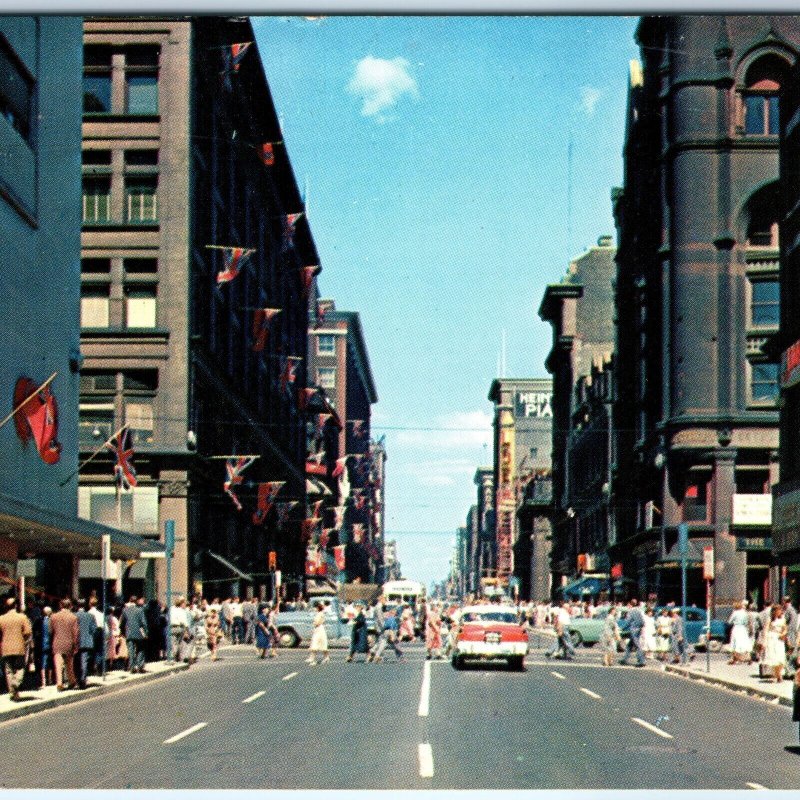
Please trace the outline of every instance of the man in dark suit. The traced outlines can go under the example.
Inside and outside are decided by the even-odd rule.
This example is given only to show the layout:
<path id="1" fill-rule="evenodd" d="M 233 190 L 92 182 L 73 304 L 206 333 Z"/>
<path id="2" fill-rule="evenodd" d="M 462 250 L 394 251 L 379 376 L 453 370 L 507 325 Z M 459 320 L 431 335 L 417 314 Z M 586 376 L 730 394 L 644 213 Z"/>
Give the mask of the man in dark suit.
<path id="1" fill-rule="evenodd" d="M 97 630 L 97 623 L 93 615 L 89 613 L 87 600 L 81 599 L 78 603 L 79 608 L 76 614 L 79 632 L 78 639 L 78 651 L 76 657 L 76 666 L 75 670 L 79 688 L 84 690 L 87 686 L 87 679 L 89 672 L 90 663 L 93 659 L 95 644 L 95 634 Z"/>
<path id="2" fill-rule="evenodd" d="M 134 673 L 144 673 L 145 653 L 145 645 L 148 635 L 148 624 L 144 606 L 144 598 L 132 596 L 130 602 L 123 611 L 120 624 L 124 627 L 124 631 L 129 653 L 129 672 Z"/>

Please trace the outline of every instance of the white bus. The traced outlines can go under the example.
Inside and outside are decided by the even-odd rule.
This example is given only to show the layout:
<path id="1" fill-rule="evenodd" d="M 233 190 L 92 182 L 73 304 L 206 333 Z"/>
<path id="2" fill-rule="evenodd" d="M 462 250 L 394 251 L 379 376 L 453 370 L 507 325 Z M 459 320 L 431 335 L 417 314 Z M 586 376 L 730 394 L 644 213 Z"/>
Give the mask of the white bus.
<path id="1" fill-rule="evenodd" d="M 400 605 L 407 603 L 416 606 L 418 609 L 425 602 L 426 592 L 424 584 L 409 580 L 395 580 L 384 583 L 382 587 L 382 592 L 384 599 L 384 603 L 388 605 Z"/>

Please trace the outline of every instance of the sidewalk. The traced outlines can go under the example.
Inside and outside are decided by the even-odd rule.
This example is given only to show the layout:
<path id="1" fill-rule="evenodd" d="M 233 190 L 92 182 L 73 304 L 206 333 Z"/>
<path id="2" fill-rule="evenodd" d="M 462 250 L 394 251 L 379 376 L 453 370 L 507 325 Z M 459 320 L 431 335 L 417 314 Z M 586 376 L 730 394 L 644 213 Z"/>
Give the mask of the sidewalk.
<path id="1" fill-rule="evenodd" d="M 123 670 L 115 670 L 107 673 L 105 682 L 99 677 L 93 676 L 88 679 L 88 687 L 84 690 L 72 690 L 58 691 L 55 686 L 49 686 L 44 689 L 21 691 L 21 701 L 13 702 L 8 694 L 0 694 L 0 723 L 59 706 L 68 704 L 114 692 L 126 687 L 147 682 L 188 669 L 188 664 L 159 661 L 146 664 L 146 672 L 142 674 L 132 674 Z"/>
<path id="2" fill-rule="evenodd" d="M 793 702 L 793 681 L 786 678 L 780 683 L 771 682 L 760 678 L 758 663 L 729 665 L 727 662 L 729 655 L 724 653 L 710 655 L 710 672 L 706 672 L 706 658 L 704 653 L 698 653 L 696 659 L 685 666 L 669 664 L 665 665 L 665 670 L 695 680 L 699 680 L 762 698 L 782 705 L 791 706 Z"/>

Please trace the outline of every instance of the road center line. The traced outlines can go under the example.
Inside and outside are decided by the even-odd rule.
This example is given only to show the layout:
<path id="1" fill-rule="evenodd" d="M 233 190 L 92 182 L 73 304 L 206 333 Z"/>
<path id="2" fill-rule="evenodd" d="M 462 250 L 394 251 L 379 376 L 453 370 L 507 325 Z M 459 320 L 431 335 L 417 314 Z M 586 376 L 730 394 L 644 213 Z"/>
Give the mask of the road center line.
<path id="1" fill-rule="evenodd" d="M 434 773 L 434 769 L 432 751 L 430 743 L 420 743 L 418 747 L 419 769 L 419 773 L 421 777 L 433 777 Z"/>
<path id="2" fill-rule="evenodd" d="M 205 722 L 201 722 L 172 737 L 169 738 L 162 743 L 165 744 L 169 744 L 173 743 L 190 735 L 195 732 L 200 730 L 205 727 L 206 727 L 207 723 Z"/>
<path id="3" fill-rule="evenodd" d="M 297 672 L 293 672 L 283 677 L 282 680 L 286 681 L 294 677 L 298 674 Z"/>
<path id="4" fill-rule="evenodd" d="M 649 723 L 639 718 L 631 718 L 631 720 L 654 733 L 664 738 L 670 739 L 674 738 L 672 735 Z"/>
<path id="5" fill-rule="evenodd" d="M 580 691 L 596 700 L 601 700 L 602 698 L 600 695 L 586 688 L 579 687 Z"/>
<path id="6" fill-rule="evenodd" d="M 429 701 L 431 677 L 430 676 L 430 661 L 424 662 L 423 677 L 421 688 L 420 699 L 418 709 L 418 716 L 427 717 L 429 713 Z"/>
<path id="7" fill-rule="evenodd" d="M 747 782 L 746 785 L 748 788 L 756 790 L 767 790 L 767 787 L 764 786 L 760 784 L 751 782 Z"/>
<path id="8" fill-rule="evenodd" d="M 555 676 L 557 678 L 562 680 L 566 680 L 565 676 L 560 673 L 553 671 L 551 671 L 551 675 Z"/>
<path id="9" fill-rule="evenodd" d="M 251 703 L 252 702 L 265 694 L 266 692 L 262 690 L 254 694 L 242 701 L 243 704 Z"/>

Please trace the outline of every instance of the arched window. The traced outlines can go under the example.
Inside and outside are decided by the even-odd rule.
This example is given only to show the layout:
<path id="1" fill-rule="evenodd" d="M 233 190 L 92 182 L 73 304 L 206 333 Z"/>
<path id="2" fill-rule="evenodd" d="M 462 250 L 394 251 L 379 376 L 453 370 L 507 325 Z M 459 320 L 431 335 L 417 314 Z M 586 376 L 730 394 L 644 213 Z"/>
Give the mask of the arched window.
<path id="1" fill-rule="evenodd" d="M 740 129 L 746 136 L 777 136 L 779 132 L 779 93 L 788 65 L 783 59 L 775 55 L 766 55 L 751 64 L 746 71 L 744 85 L 741 91 L 741 108 Z"/>
<path id="2" fill-rule="evenodd" d="M 775 248 L 779 247 L 778 236 L 779 200 L 777 183 L 772 183 L 762 188 L 749 199 L 746 208 L 746 245 L 750 248 Z"/>

